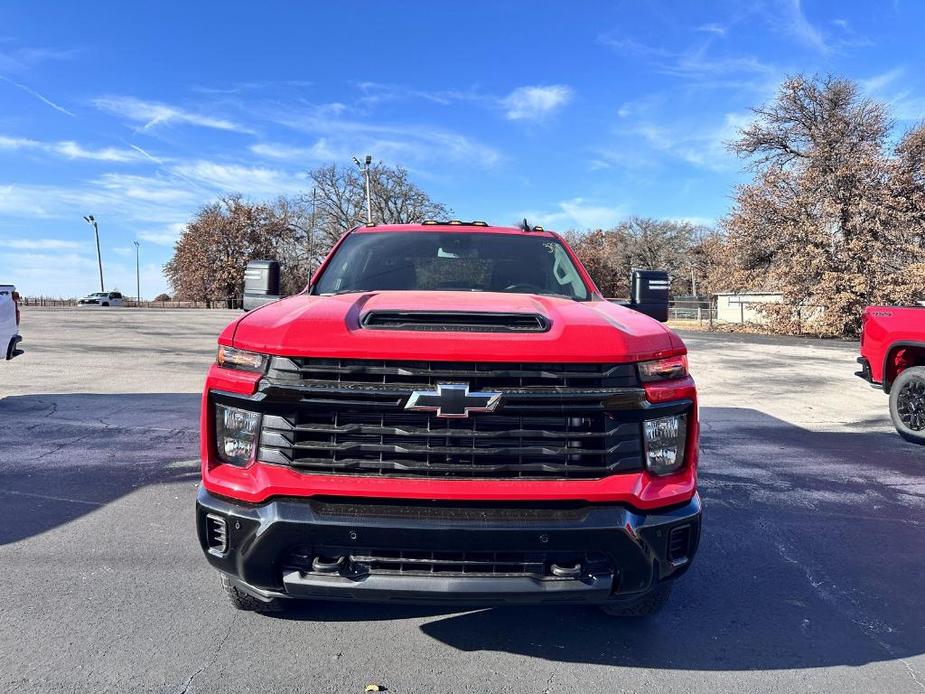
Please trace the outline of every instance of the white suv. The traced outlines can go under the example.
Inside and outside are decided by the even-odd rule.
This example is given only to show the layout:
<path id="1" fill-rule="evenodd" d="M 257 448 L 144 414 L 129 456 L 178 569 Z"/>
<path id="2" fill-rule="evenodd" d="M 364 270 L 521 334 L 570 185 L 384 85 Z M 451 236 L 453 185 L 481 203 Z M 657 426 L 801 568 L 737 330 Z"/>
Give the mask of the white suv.
<path id="1" fill-rule="evenodd" d="M 1 353 L 7 361 L 23 353 L 18 347 L 22 339 L 19 333 L 20 315 L 19 302 L 19 296 L 13 285 L 6 285 L 0 284 L 0 347 Z"/>
<path id="2" fill-rule="evenodd" d="M 78 299 L 77 306 L 90 306 L 94 305 L 106 307 L 111 306 L 124 306 L 124 300 L 123 295 L 119 292 L 97 292 Z"/>

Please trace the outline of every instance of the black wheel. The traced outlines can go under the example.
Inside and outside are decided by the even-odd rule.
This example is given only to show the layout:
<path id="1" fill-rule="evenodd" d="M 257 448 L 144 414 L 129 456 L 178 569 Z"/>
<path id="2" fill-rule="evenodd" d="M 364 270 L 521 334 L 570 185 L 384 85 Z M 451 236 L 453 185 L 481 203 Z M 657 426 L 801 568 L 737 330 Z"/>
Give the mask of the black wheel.
<path id="1" fill-rule="evenodd" d="M 238 610 L 260 612 L 280 612 L 284 607 L 281 600 L 277 599 L 272 599 L 266 602 L 244 592 L 238 589 L 227 576 L 221 574 L 221 583 L 226 595 L 233 606 Z"/>
<path id="2" fill-rule="evenodd" d="M 890 414 L 895 427 L 902 438 L 913 443 L 925 445 L 925 367 L 918 366 L 904 370 L 892 384 L 890 395 Z"/>
<path id="3" fill-rule="evenodd" d="M 632 602 L 617 601 L 610 603 L 606 603 L 600 606 L 601 610 L 606 614 L 619 617 L 643 617 L 655 614 L 667 604 L 671 593 L 671 584 L 665 584 L 658 587 Z"/>

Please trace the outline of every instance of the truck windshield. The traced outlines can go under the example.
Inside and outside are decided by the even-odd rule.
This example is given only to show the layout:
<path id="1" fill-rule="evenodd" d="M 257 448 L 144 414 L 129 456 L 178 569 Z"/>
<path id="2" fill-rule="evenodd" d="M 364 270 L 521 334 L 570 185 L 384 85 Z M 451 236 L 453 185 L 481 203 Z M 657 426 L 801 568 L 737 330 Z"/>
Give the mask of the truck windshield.
<path id="1" fill-rule="evenodd" d="M 313 289 L 314 294 L 331 294 L 383 290 L 458 291 L 526 293 L 560 296 L 578 300 L 588 300 L 589 291 L 562 244 L 551 237 L 494 233 L 406 232 L 364 232 L 351 234 L 340 245 Z"/>

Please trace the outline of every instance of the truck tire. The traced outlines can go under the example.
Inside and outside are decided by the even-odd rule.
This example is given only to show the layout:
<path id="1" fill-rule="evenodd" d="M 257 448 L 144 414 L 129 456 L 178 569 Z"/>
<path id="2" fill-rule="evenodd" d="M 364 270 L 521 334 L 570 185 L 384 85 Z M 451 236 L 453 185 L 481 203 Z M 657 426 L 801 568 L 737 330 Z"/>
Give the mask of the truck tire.
<path id="1" fill-rule="evenodd" d="M 655 614 L 667 604 L 671 591 L 671 583 L 658 587 L 634 601 L 630 602 L 620 602 L 606 603 L 600 606 L 601 610 L 607 615 L 619 617 L 643 617 Z"/>
<path id="2" fill-rule="evenodd" d="M 917 444 L 925 445 L 925 366 L 916 366 L 905 370 L 896 378 L 891 387 L 889 401 L 891 418 L 897 431 L 903 439 Z"/>
<path id="3" fill-rule="evenodd" d="M 267 602 L 261 600 L 238 589 L 227 576 L 221 574 L 221 583 L 226 595 L 233 606 L 239 610 L 265 613 L 270 612 L 280 612 L 283 608 L 282 601 L 274 598 Z"/>

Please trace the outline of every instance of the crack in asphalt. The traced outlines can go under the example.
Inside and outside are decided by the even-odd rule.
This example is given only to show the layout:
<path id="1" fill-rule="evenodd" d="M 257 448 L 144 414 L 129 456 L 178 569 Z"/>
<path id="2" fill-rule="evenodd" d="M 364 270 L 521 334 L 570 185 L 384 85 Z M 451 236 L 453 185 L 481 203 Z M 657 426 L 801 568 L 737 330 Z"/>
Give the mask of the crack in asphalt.
<path id="1" fill-rule="evenodd" d="M 87 500 L 56 496 L 3 489 L 0 489 L 0 494 L 5 494 L 21 496 L 46 500 L 55 501 L 59 501 L 71 503 L 85 504 L 100 507 L 107 505 L 106 502 L 99 502 Z"/>
<path id="2" fill-rule="evenodd" d="M 77 444 L 93 435 L 90 433 L 86 434 L 57 445 L 50 450 L 37 456 L 36 459 L 41 459 L 59 452 L 64 449 L 76 444 Z"/>
<path id="3" fill-rule="evenodd" d="M 841 589 L 820 570 L 813 568 L 796 558 L 794 549 L 778 541 L 777 550 L 783 560 L 800 568 L 816 594 L 859 628 L 862 633 L 891 657 L 904 665 L 914 683 L 925 691 L 925 683 L 919 680 L 917 672 L 908 661 L 897 654 L 892 646 L 880 637 L 878 633 L 895 631 L 891 626 L 866 616 L 849 593 Z"/>
<path id="4" fill-rule="evenodd" d="M 222 648 L 230 637 L 236 622 L 238 616 L 237 612 L 232 615 L 231 621 L 225 634 L 214 649 L 211 657 L 208 662 L 190 675 L 180 689 L 175 690 L 175 694 L 186 694 L 194 679 L 207 670 L 215 663 Z"/>

